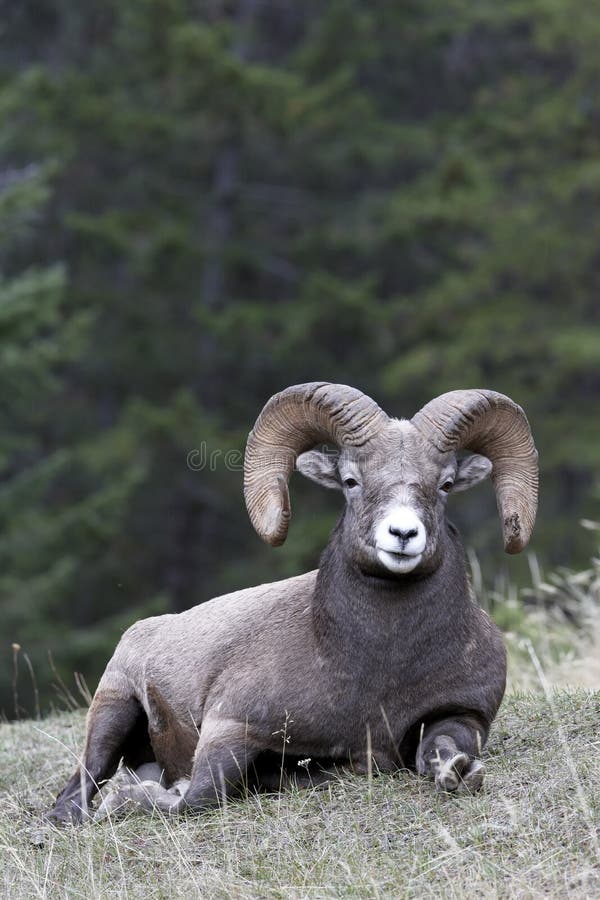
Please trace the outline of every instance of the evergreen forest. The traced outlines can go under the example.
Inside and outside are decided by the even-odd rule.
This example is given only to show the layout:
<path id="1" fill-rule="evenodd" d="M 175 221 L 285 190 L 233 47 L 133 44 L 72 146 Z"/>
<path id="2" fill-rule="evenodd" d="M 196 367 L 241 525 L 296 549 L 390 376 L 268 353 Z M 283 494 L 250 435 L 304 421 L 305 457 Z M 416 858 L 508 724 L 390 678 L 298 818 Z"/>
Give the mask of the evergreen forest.
<path id="1" fill-rule="evenodd" d="M 600 519 L 600 13 L 585 0 L 405 0 L 18 0 L 0 0 L 0 708 L 7 717 L 29 714 L 57 699 L 50 683 L 82 673 L 92 690 L 123 629 L 142 616 L 181 610 L 218 594 L 313 569 L 341 506 L 340 496 L 292 478 L 293 522 L 284 548 L 264 547 L 249 524 L 243 503 L 241 462 L 247 434 L 267 398 L 289 384 L 318 380 L 348 383 L 368 393 L 391 414 L 409 417 L 433 396 L 455 388 L 486 387 L 508 394 L 528 413 L 541 459 L 541 506 L 531 551 L 542 567 L 583 567 L 596 547 L 580 521 Z M 452 513 L 490 583 L 504 571 L 516 583 L 528 578 L 528 560 L 504 557 L 490 484 L 452 502 Z"/>

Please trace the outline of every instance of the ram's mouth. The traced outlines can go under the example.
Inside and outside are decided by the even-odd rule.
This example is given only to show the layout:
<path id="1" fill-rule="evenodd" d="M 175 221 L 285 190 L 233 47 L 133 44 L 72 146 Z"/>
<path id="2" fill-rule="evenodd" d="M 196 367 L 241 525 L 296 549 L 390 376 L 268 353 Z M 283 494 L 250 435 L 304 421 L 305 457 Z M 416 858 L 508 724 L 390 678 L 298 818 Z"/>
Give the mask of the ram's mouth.
<path id="1" fill-rule="evenodd" d="M 406 548 L 403 549 L 389 548 L 382 544 L 376 543 L 375 548 L 378 553 L 384 553 L 390 556 L 402 559 L 411 559 L 422 555 L 422 551 L 416 552 L 411 552 Z"/>
<path id="2" fill-rule="evenodd" d="M 410 559 L 416 556 L 420 556 L 422 554 L 417 554 L 409 553 L 402 551 L 396 551 L 386 550 L 382 548 L 377 548 L 385 553 L 400 559 Z"/>
<path id="3" fill-rule="evenodd" d="M 422 557 L 422 553 L 414 554 L 407 553 L 402 551 L 396 552 L 377 547 L 376 549 L 378 560 L 389 570 L 396 573 L 401 574 L 407 573 L 413 570 L 419 563 Z"/>

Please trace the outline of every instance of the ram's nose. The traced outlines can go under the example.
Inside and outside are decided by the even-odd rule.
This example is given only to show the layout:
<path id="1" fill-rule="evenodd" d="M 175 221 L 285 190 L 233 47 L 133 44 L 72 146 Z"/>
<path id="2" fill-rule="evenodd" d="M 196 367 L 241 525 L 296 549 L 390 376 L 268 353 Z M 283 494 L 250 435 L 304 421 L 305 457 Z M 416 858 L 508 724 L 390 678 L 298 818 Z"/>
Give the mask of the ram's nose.
<path id="1" fill-rule="evenodd" d="M 418 536 L 418 528 L 412 527 L 407 530 L 403 530 L 397 526 L 389 525 L 388 530 L 390 534 L 397 537 L 402 543 L 406 543 L 413 538 Z"/>

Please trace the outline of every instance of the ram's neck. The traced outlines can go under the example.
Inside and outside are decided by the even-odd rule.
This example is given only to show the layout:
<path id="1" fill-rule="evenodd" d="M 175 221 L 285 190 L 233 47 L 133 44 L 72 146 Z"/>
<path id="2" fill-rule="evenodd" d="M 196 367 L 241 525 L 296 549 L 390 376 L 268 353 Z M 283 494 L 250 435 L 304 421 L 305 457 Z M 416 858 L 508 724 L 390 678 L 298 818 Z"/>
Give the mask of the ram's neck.
<path id="1" fill-rule="evenodd" d="M 387 578 L 365 573 L 345 553 L 340 529 L 335 530 L 322 556 L 313 601 L 313 621 L 317 640 L 323 650 L 330 648 L 336 652 L 359 653 L 366 644 L 374 641 L 388 653 L 395 648 L 401 653 L 403 641 L 409 636 L 414 643 L 415 634 L 421 631 L 431 639 L 432 633 L 449 628 L 454 633 L 466 630 L 473 613 L 473 603 L 467 577 L 464 552 L 459 536 L 452 526 L 447 525 L 443 538 L 443 550 L 439 567 L 428 574 Z"/>

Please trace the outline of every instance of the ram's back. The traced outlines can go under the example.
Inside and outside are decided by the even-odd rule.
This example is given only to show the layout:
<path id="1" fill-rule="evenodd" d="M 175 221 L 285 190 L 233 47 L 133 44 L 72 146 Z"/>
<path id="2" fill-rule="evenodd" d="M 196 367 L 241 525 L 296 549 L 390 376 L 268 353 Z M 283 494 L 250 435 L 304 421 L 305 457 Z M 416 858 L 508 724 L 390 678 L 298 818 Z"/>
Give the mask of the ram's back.
<path id="1" fill-rule="evenodd" d="M 119 694 L 132 693 L 140 700 L 150 718 L 152 697 L 158 695 L 180 720 L 200 723 L 207 702 L 218 687 L 220 694 L 228 678 L 243 679 L 246 672 L 256 674 L 264 669 L 264 679 L 276 678 L 282 664 L 282 640 L 284 635 L 288 647 L 295 645 L 299 648 L 310 646 L 311 604 L 318 569 L 299 576 L 238 591 L 218 597 L 178 614 L 167 614 L 138 621 L 123 634 L 97 690 L 117 690 Z M 261 693 L 259 680 L 257 694 Z"/>

